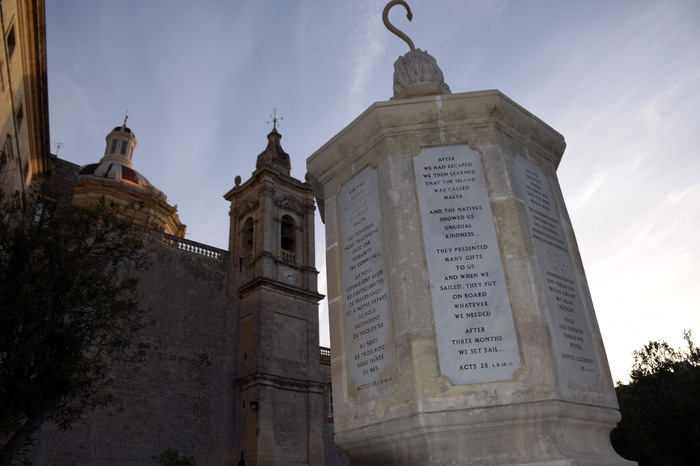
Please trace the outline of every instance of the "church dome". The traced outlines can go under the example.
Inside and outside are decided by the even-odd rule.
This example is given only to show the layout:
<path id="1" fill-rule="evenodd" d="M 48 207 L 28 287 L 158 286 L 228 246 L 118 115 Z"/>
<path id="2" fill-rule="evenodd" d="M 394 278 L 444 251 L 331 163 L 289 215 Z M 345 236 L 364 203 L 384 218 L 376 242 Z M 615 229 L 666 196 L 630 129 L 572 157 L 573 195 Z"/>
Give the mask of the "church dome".
<path id="1" fill-rule="evenodd" d="M 79 172 L 79 180 L 88 178 L 105 180 L 119 183 L 138 190 L 146 194 L 154 194 L 163 200 L 168 201 L 166 195 L 157 189 L 141 174 L 134 169 L 132 162 L 133 151 L 137 144 L 133 131 L 127 127 L 125 118 L 124 125 L 115 127 L 107 136 L 105 152 L 100 162 L 84 165 Z"/>
<path id="2" fill-rule="evenodd" d="M 137 144 L 133 131 L 127 127 L 125 118 L 124 124 L 116 127 L 107 135 L 104 155 L 98 162 L 85 165 L 80 168 L 73 194 L 73 204 L 80 207 L 92 207 L 102 199 L 122 205 L 139 206 L 125 218 L 134 224 L 180 238 L 185 238 L 186 226 L 182 224 L 177 213 L 177 206 L 168 204 L 166 195 L 151 184 L 147 178 L 134 169 L 132 162 L 133 151 Z"/>
<path id="3" fill-rule="evenodd" d="M 131 134 L 133 134 L 132 130 L 124 125 L 123 126 L 119 126 L 114 128 L 112 131 L 122 131 Z"/>
<path id="4" fill-rule="evenodd" d="M 154 193 L 163 200 L 167 200 L 166 195 L 156 188 L 141 174 L 132 168 L 112 161 L 102 161 L 104 162 L 90 164 L 83 166 L 79 172 L 79 179 L 87 178 L 102 179 L 118 182 L 137 189 L 145 193 Z"/>

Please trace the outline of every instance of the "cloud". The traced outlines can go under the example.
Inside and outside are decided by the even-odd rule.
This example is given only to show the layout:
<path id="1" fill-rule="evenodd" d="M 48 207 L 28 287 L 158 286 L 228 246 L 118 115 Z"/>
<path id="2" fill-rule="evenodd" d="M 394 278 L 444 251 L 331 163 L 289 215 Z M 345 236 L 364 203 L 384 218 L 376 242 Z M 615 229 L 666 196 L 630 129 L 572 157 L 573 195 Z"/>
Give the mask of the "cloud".
<path id="1" fill-rule="evenodd" d="M 670 204 L 674 204 L 686 198 L 694 193 L 697 193 L 698 188 L 700 185 L 696 184 L 681 191 L 675 191 L 668 193 L 666 197 L 666 201 Z"/>
<path id="2" fill-rule="evenodd" d="M 700 191 L 697 180 L 700 163 L 695 147 L 700 120 L 699 65 L 700 48 L 699 7 L 697 1 L 660 2 L 530 2 L 413 1 L 414 20 L 409 24 L 398 7 L 391 18 L 423 49 L 435 56 L 453 92 L 498 88 L 565 136 L 568 147 L 557 173 L 579 243 L 615 378 L 629 370 L 628 354 L 651 338 L 682 336 L 682 328 L 700 328 L 700 315 L 697 311 L 700 256 L 696 238 L 700 227 Z M 304 160 L 375 101 L 392 96 L 392 62 L 407 50 L 406 45 L 388 32 L 380 21 L 384 0 L 275 2 L 132 2 L 127 9 L 120 3 L 68 0 L 46 3 L 52 148 L 58 140 L 66 144 L 61 155 L 77 164 L 97 161 L 104 151 L 104 136 L 123 119 L 125 109 L 139 142 L 134 158 L 135 167 L 179 205 L 190 239 L 226 248 L 228 240 L 227 204 L 221 197 L 232 185 L 235 174 L 247 178 L 266 142 L 268 116 L 276 106 L 283 117 L 284 148 L 292 157 L 292 175 L 304 179 Z M 324 237 L 316 233 L 320 293 L 325 293 Z M 322 327 L 328 311 L 321 305 Z"/>
<path id="3" fill-rule="evenodd" d="M 364 111 L 368 103 L 367 90 L 372 87 L 371 82 L 385 50 L 385 41 L 383 35 L 383 24 L 376 19 L 382 14 L 376 2 L 356 2 L 353 9 L 354 23 L 354 31 L 349 42 L 348 56 L 346 63 L 346 70 L 349 76 L 348 92 L 345 106 L 348 113 L 356 115 Z"/>

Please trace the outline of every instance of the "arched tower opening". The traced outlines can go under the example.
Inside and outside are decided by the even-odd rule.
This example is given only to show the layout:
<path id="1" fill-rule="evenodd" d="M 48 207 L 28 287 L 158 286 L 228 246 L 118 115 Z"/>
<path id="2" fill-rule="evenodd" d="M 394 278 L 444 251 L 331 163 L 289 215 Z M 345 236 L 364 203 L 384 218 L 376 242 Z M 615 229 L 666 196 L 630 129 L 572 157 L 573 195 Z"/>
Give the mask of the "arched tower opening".
<path id="1" fill-rule="evenodd" d="M 244 223 L 241 235 L 241 256 L 244 257 L 252 252 L 253 248 L 254 236 L 254 223 L 253 219 L 249 217 Z"/>
<path id="2" fill-rule="evenodd" d="M 294 231 L 295 227 L 295 223 L 293 219 L 289 216 L 284 216 L 281 221 L 281 225 L 280 244 L 282 250 L 294 253 L 296 244 Z"/>

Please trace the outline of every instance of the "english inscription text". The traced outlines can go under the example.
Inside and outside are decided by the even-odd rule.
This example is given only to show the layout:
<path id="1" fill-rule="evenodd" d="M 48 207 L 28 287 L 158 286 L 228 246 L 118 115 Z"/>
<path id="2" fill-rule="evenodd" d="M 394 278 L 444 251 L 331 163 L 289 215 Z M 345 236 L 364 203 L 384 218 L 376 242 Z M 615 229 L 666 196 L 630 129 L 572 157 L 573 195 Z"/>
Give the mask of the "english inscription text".
<path id="1" fill-rule="evenodd" d="M 466 146 L 453 146 L 423 149 L 414 159 L 414 165 L 430 284 L 441 371 L 457 385 L 510 379 L 520 366 L 520 360 L 511 310 L 498 243 L 483 172 L 480 155 Z"/>

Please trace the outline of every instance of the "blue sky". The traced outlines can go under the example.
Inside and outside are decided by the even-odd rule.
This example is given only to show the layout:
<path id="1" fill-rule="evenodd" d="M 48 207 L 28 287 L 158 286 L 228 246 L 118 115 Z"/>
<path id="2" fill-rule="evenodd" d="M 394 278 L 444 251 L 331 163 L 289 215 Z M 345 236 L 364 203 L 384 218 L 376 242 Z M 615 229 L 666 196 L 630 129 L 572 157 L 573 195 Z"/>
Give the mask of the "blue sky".
<path id="1" fill-rule="evenodd" d="M 651 1 L 412 0 L 413 21 L 409 23 L 400 7 L 393 8 L 389 19 L 412 38 L 416 46 L 434 55 L 453 93 L 496 88 L 564 135 L 568 145 L 557 173 L 575 230 L 614 379 L 626 381 L 632 362 L 631 352 L 650 340 L 663 339 L 679 347 L 684 329 L 693 329 L 700 340 L 700 155 L 696 141 L 700 124 L 700 4 L 696 0 Z M 304 179 L 306 159 L 374 102 L 391 98 L 393 62 L 408 50 L 406 44 L 384 28 L 381 19 L 384 0 L 235 1 L 127 0 L 116 1 L 50 0 L 46 1 L 50 116 L 52 151 L 61 143 L 59 156 L 81 165 L 100 160 L 108 131 L 122 123 L 126 111 L 138 141 L 133 165 L 177 205 L 189 239 L 226 249 L 228 234 L 228 205 L 222 196 L 233 186 L 236 174 L 247 180 L 254 169 L 256 156 L 265 148 L 273 109 L 277 108 L 283 147 L 292 157 L 292 175 Z M 321 292 L 325 291 L 323 225 L 317 220 L 317 255 Z M 321 344 L 329 345 L 327 333 L 322 331 Z M 322 306 L 321 324 L 329 325 Z"/>

